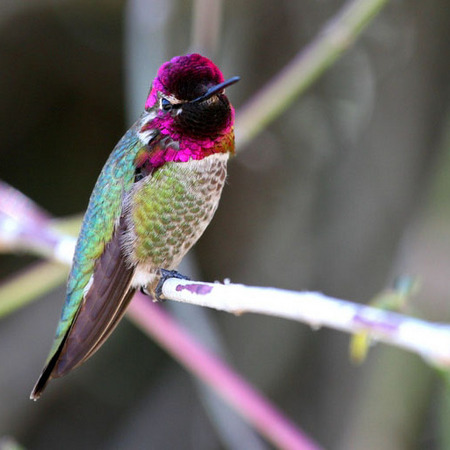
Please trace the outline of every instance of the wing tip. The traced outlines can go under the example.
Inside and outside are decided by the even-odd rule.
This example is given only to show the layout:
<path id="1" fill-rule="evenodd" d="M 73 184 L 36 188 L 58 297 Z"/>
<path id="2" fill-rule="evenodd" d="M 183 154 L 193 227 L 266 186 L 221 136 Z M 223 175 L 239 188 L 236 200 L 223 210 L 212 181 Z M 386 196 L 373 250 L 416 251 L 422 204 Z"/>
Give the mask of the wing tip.
<path id="1" fill-rule="evenodd" d="M 46 387 L 51 378 L 50 377 L 52 369 L 50 363 L 46 365 L 46 366 L 39 377 L 30 395 L 30 400 L 36 401 L 40 398 Z"/>
<path id="2" fill-rule="evenodd" d="M 30 400 L 36 401 L 40 398 L 46 387 L 48 383 L 55 376 L 52 376 L 54 370 L 56 366 L 63 347 L 66 339 L 67 335 L 66 335 L 55 352 L 51 357 L 46 364 L 39 377 L 30 395 Z"/>

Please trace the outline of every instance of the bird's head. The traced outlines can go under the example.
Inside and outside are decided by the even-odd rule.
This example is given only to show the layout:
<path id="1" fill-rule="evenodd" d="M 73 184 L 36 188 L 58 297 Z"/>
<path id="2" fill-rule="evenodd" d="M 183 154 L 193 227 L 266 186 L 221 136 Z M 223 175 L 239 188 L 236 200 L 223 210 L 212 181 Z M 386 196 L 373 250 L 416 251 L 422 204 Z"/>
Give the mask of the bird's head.
<path id="1" fill-rule="evenodd" d="M 155 112 L 162 128 L 175 137 L 179 135 L 186 136 L 192 139 L 215 139 L 220 135 L 227 132 L 232 126 L 234 118 L 234 110 L 224 92 L 225 88 L 237 82 L 240 77 L 234 77 L 225 81 L 221 72 L 213 62 L 197 53 L 175 57 L 161 66 L 153 83 L 145 105 L 146 112 Z"/>

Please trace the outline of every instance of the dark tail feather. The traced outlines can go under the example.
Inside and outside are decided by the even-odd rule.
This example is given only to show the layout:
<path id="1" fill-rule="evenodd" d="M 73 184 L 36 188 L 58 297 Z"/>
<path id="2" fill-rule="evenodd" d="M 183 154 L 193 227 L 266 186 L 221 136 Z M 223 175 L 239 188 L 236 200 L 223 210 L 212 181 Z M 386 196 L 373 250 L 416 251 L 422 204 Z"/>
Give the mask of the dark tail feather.
<path id="1" fill-rule="evenodd" d="M 61 377 L 80 365 L 94 354 L 112 332 L 122 317 L 135 291 L 131 284 L 135 268 L 128 266 L 122 253 L 120 243 L 121 228 L 114 233 L 112 240 L 105 247 L 103 254 L 96 262 L 93 275 L 93 282 L 85 296 L 63 340 L 44 368 L 29 398 L 36 400 L 41 396 L 47 384 L 51 379 Z"/>
<path id="2" fill-rule="evenodd" d="M 44 368 L 32 391 L 30 395 L 30 399 L 35 401 L 39 399 L 44 391 L 48 383 L 51 379 L 51 375 L 54 368 L 57 362 L 65 342 L 66 336 L 61 343 L 58 349 Z"/>
<path id="3" fill-rule="evenodd" d="M 53 367 L 48 365 L 47 365 L 41 374 L 32 391 L 30 395 L 30 399 L 35 401 L 39 399 L 46 387 L 46 386 L 50 379 L 50 375 Z"/>

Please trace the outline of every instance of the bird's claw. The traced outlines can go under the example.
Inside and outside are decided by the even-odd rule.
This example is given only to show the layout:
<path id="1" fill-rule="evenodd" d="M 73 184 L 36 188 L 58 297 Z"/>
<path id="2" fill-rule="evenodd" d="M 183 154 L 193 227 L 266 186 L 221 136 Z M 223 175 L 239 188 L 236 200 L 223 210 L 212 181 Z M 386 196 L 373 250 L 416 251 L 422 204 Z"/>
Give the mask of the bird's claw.
<path id="1" fill-rule="evenodd" d="M 190 280 L 190 278 L 174 270 L 172 270 L 160 269 L 160 278 L 156 287 L 155 292 L 155 300 L 159 302 L 166 301 L 163 297 L 162 288 L 165 281 L 170 278 L 175 278 L 185 280 Z"/>

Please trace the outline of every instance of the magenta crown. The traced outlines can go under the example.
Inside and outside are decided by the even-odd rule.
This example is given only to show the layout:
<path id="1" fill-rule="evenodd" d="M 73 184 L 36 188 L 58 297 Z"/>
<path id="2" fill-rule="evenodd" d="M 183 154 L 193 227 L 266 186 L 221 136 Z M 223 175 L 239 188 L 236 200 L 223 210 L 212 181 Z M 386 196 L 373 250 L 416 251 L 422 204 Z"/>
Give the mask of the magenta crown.
<path id="1" fill-rule="evenodd" d="M 163 94 L 169 102 L 169 109 L 164 109 L 160 105 L 151 116 L 150 120 L 145 122 L 140 130 L 142 132 L 152 129 L 158 130 L 157 138 L 153 139 L 150 152 L 144 151 L 139 155 L 137 165 L 142 170 L 148 173 L 170 161 L 186 162 L 191 159 L 200 160 L 214 153 L 234 153 L 234 135 L 233 131 L 234 109 L 223 93 L 224 89 L 238 81 L 240 77 L 233 77 L 225 81 L 221 72 L 213 62 L 197 53 L 175 57 L 161 66 L 153 82 L 145 107 L 148 112 L 153 107 L 160 101 L 159 93 Z M 205 102 L 215 94 L 217 100 L 213 102 Z M 169 136 L 170 140 L 163 140 L 164 136 Z"/>
<path id="2" fill-rule="evenodd" d="M 220 70 L 211 60 L 197 53 L 174 57 L 162 65 L 159 69 L 156 77 L 153 82 L 152 87 L 145 105 L 145 109 L 152 107 L 155 103 L 157 99 L 157 91 L 161 92 L 166 95 L 173 95 L 178 99 L 187 101 L 192 100 L 201 95 L 210 87 L 223 82 L 224 78 Z"/>

